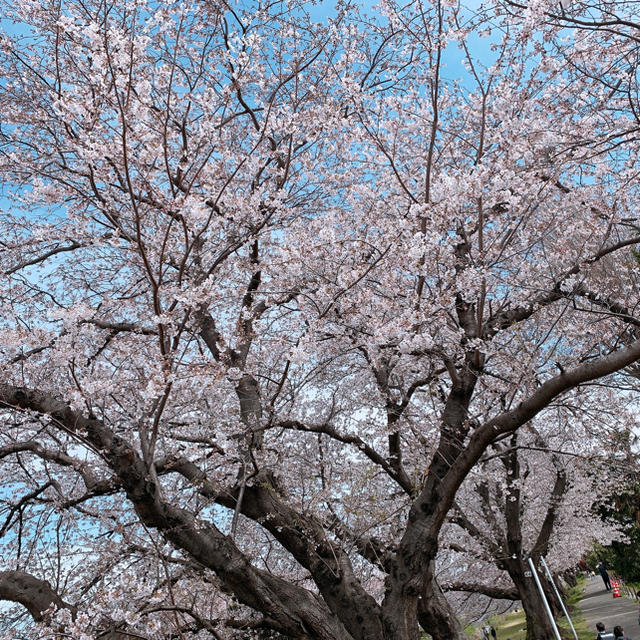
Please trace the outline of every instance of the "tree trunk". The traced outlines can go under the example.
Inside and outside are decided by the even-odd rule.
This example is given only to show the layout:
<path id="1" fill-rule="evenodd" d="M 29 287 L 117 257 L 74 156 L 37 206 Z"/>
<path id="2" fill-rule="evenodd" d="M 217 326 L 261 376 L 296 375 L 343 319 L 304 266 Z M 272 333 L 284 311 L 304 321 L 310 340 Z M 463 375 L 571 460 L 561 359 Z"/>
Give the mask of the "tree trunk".
<path id="1" fill-rule="evenodd" d="M 554 636 L 554 630 L 533 576 L 525 577 L 525 566 L 523 562 L 517 561 L 509 564 L 508 571 L 511 578 L 518 589 L 519 595 L 526 618 L 527 635 L 525 640 L 551 640 Z M 557 616 L 559 609 L 559 605 L 555 596 L 551 599 L 547 593 L 547 600 L 552 611 L 552 615 Z M 553 590 L 543 576 L 539 576 L 545 592 Z"/>
<path id="2" fill-rule="evenodd" d="M 527 578 L 528 582 L 519 589 L 522 603 L 526 618 L 526 627 L 527 631 L 526 640 L 549 640 L 554 638 L 554 630 L 539 593 L 534 583 L 532 578 Z"/>
<path id="3" fill-rule="evenodd" d="M 577 577 L 575 569 L 567 569 L 562 575 L 562 579 L 566 582 L 569 587 L 575 587 L 577 584 Z M 559 589 L 561 589 L 561 585 L 557 585 Z"/>
<path id="4" fill-rule="evenodd" d="M 556 593 L 551 584 L 544 576 L 540 575 L 540 580 L 548 602 L 555 619 L 563 615 L 562 605 L 557 596 Z M 558 585 L 556 579 L 556 587 L 557 587 L 561 597 L 563 596 L 563 591 L 560 585 Z"/>
<path id="5" fill-rule="evenodd" d="M 418 619 L 423 630 L 435 640 L 465 640 L 466 637 L 462 626 L 433 575 L 434 565 L 432 561 L 426 578 L 422 597 L 419 602 Z"/>
<path id="6" fill-rule="evenodd" d="M 554 637 L 553 627 L 549 619 L 534 577 L 525 575 L 530 569 L 528 563 L 519 558 L 503 562 L 503 567 L 509 574 L 518 591 L 519 595 L 526 618 L 527 632 L 527 640 L 548 640 Z M 538 576 L 555 620 L 563 611 L 552 586 L 543 574 L 539 572 Z"/>

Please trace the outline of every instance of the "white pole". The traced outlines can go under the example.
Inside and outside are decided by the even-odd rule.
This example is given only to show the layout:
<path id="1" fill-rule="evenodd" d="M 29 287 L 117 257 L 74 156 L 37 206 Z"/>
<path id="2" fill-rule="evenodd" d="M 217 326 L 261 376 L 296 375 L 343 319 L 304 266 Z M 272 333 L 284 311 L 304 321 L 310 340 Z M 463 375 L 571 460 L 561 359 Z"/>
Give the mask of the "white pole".
<path id="1" fill-rule="evenodd" d="M 558 629 L 554 619 L 539 578 L 533 560 L 529 557 L 528 561 L 534 578 L 541 596 L 543 603 L 549 619 L 553 627 L 555 635 L 558 640 L 562 640 Z"/>
<path id="2" fill-rule="evenodd" d="M 559 592 L 552 577 L 552 575 L 543 556 L 540 559 L 545 569 L 548 578 L 554 590 L 563 610 L 564 614 L 568 621 L 575 639 L 578 640 L 578 636 L 573 625 Z"/>

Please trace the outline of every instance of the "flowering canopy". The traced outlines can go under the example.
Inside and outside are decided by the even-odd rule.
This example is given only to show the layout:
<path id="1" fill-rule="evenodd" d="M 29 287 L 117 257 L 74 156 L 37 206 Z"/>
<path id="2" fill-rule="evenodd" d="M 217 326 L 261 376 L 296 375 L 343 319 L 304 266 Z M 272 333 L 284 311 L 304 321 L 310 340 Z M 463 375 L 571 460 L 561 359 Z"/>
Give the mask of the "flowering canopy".
<path id="1" fill-rule="evenodd" d="M 369 13 L 339 2 L 331 18 L 317 22 L 304 1 L 257 3 L 69 0 L 61 3 L 1 3 L 7 27 L 0 41 L 0 166 L 7 198 L 2 222 L 0 356 L 2 360 L 0 459 L 5 484 L 0 597 L 22 603 L 43 626 L 79 637 L 230 637 L 239 629 L 270 629 L 297 639 L 418 639 L 421 627 L 437 639 L 463 634 L 436 582 L 434 567 L 439 534 L 461 483 L 489 446 L 547 411 L 566 419 L 571 401 L 587 394 L 581 385 L 619 371 L 640 357 L 634 309 L 639 301 L 632 248 L 640 242 L 634 211 L 638 197 L 635 100 L 610 89 L 607 62 L 631 45 L 619 34 L 568 32 L 556 23 L 534 29 L 544 2 L 515 16 L 496 7 L 474 13 L 451 2 L 398 4 L 385 0 Z"/>

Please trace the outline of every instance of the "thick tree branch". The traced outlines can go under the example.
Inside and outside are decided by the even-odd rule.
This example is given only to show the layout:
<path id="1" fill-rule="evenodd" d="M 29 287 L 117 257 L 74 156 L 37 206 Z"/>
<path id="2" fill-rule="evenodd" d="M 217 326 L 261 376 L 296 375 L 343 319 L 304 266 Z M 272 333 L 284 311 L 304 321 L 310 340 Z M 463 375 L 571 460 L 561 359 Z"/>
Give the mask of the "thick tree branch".
<path id="1" fill-rule="evenodd" d="M 109 330 L 116 333 L 127 332 L 143 335 L 157 335 L 158 331 L 156 328 L 137 325 L 136 323 L 130 322 L 117 322 L 96 318 L 82 320 L 80 324 L 91 324 L 99 328 Z"/>
<path id="2" fill-rule="evenodd" d="M 332 541 L 322 523 L 293 509 L 279 494 L 275 477 L 267 473 L 259 473 L 249 485 L 218 491 L 207 479 L 203 471 L 188 459 L 178 459 L 170 466 L 196 485 L 200 493 L 231 509 L 239 508 L 242 514 L 265 527 L 296 559 L 303 567 L 309 571 L 326 601 L 355 637 L 365 637 L 368 632 L 365 627 L 372 624 L 376 627 L 377 605 L 361 586 L 355 576 L 349 559 L 342 548 Z M 384 562 L 387 554 L 375 555 L 380 551 L 371 540 L 361 541 L 363 553 L 374 556 L 377 563 Z M 362 616 L 364 612 L 370 617 L 365 621 Z"/>
<path id="3" fill-rule="evenodd" d="M 1 571 L 0 576 L 0 599 L 19 603 L 26 607 L 34 620 L 38 622 L 46 619 L 45 612 L 51 612 L 53 606 L 57 609 L 66 608 L 75 613 L 75 608 L 64 602 L 48 581 L 38 579 L 27 573 L 20 571 Z"/>
<path id="4" fill-rule="evenodd" d="M 569 295 L 562 290 L 562 285 L 568 278 L 581 272 L 585 265 L 591 265 L 620 249 L 640 243 L 640 236 L 635 236 L 604 248 L 582 262 L 565 271 L 550 290 L 532 299 L 528 305 L 509 310 L 505 310 L 495 313 L 485 324 L 483 335 L 485 339 L 493 337 L 498 331 L 503 330 L 532 316 L 539 308 L 547 306 Z M 577 287 L 572 293 L 581 295 L 581 288 Z"/>
<path id="5" fill-rule="evenodd" d="M 458 504 L 454 502 L 455 508 L 455 512 L 449 519 L 450 522 L 459 526 L 462 528 L 481 545 L 494 555 L 498 555 L 501 551 L 500 547 L 492 537 L 486 534 L 469 519 Z"/>
<path id="6" fill-rule="evenodd" d="M 314 552 L 318 552 L 318 545 L 326 545 L 330 542 L 326 532 L 331 531 L 342 541 L 354 546 L 360 555 L 382 569 L 387 571 L 390 561 L 390 550 L 374 537 L 359 536 L 349 531 L 340 523 L 310 523 L 309 518 L 303 518 L 306 523 L 304 528 L 305 536 L 315 532 L 313 543 L 315 545 Z M 238 495 L 238 488 L 221 489 L 213 485 L 208 479 L 206 473 L 191 461 L 185 458 L 180 458 L 162 465 L 163 472 L 176 471 L 191 482 L 197 489 L 200 494 L 220 504 L 233 508 L 237 505 Z M 256 505 L 247 506 L 243 501 L 241 508 L 242 514 L 265 527 L 265 522 L 271 522 L 269 530 L 281 528 L 289 523 L 275 519 L 275 512 L 270 512 L 269 516 L 256 509 Z M 303 516 L 297 514 L 290 514 L 297 522 L 302 522 Z M 251 500 L 256 487 L 254 487 L 245 495 Z M 255 478 L 253 483 L 259 486 L 265 479 Z M 332 545 L 332 554 L 343 553 Z M 270 499 L 277 499 L 272 490 Z M 280 512 L 284 507 L 284 502 L 280 501 L 283 506 L 279 507 Z"/>
<path id="7" fill-rule="evenodd" d="M 418 596 L 438 546 L 437 537 L 445 518 L 453 503 L 455 494 L 466 476 L 492 442 L 501 435 L 513 432 L 530 420 L 559 396 L 583 383 L 606 376 L 622 369 L 640 358 L 640 339 L 622 349 L 579 365 L 546 381 L 513 409 L 502 413 L 474 430 L 466 446 L 459 442 L 457 457 L 448 459 L 453 449 L 450 443 L 440 444 L 422 490 L 411 506 L 407 525 L 400 544 L 397 560 L 404 579 L 394 580 L 382 607 L 393 607 L 400 591 L 410 590 Z M 446 457 L 442 455 L 440 449 L 444 446 L 447 453 Z"/>
<path id="8" fill-rule="evenodd" d="M 62 609 L 68 609 L 74 619 L 78 611 L 76 606 L 66 603 L 52 587 L 48 581 L 39 579 L 25 571 L 0 571 L 0 601 L 4 600 L 21 604 L 28 610 L 34 621 L 39 622 L 49 622 L 54 611 Z M 140 637 L 135 634 L 128 633 L 125 629 L 115 629 L 113 624 L 106 623 L 100 628 L 96 629 L 96 638 L 103 640 L 129 640 L 133 637 Z M 68 635 L 63 632 L 62 635 Z"/>
<path id="9" fill-rule="evenodd" d="M 448 583 L 442 586 L 443 591 L 448 592 L 462 592 L 479 593 L 495 599 L 511 600 L 514 601 L 519 600 L 519 592 L 513 587 L 505 587 L 497 585 L 489 585 L 478 582 L 471 582 L 455 581 L 457 582 Z"/>

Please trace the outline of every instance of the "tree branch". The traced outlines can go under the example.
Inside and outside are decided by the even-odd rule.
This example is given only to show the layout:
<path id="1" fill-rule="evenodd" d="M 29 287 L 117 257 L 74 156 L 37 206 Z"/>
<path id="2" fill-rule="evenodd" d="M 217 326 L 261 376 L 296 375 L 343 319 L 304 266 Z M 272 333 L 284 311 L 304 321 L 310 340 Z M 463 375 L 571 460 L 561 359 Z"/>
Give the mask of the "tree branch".
<path id="1" fill-rule="evenodd" d="M 499 599 L 517 601 L 520 597 L 518 591 L 513 587 L 505 587 L 497 585 L 488 585 L 478 582 L 470 582 L 458 581 L 441 586 L 444 592 L 462 592 L 479 593 L 495 599 Z"/>
<path id="2" fill-rule="evenodd" d="M 57 247 L 31 259 L 25 260 L 5 271 L 5 275 L 10 275 L 24 268 L 40 263 L 53 256 L 63 252 L 73 251 L 84 246 L 80 243 L 76 241 L 73 241 L 68 245 Z"/>
<path id="3" fill-rule="evenodd" d="M 410 496 L 414 493 L 416 488 L 405 473 L 398 473 L 397 469 L 384 457 L 367 444 L 358 436 L 351 434 L 342 434 L 333 427 L 327 424 L 306 424 L 296 420 L 284 420 L 276 423 L 276 427 L 313 433 L 322 433 L 340 442 L 353 445 L 375 464 L 379 466 Z"/>
<path id="4" fill-rule="evenodd" d="M 580 273 L 583 269 L 583 265 L 590 265 L 600 260 L 604 257 L 623 248 L 640 243 L 640 236 L 635 236 L 604 248 L 597 252 L 581 264 L 577 264 L 569 269 L 557 280 L 552 289 L 532 300 L 528 305 L 505 311 L 498 312 L 488 319 L 483 330 L 483 338 L 492 338 L 497 332 L 531 317 L 538 308 L 547 306 L 560 299 L 568 297 L 567 293 L 563 292 L 561 286 L 569 277 Z M 573 294 L 580 294 L 580 287 L 573 290 Z"/>
<path id="5" fill-rule="evenodd" d="M 19 603 L 26 607 L 35 622 L 46 620 L 49 614 L 43 612 L 51 612 L 52 606 L 58 609 L 64 608 L 70 609 L 75 616 L 75 608 L 64 602 L 57 592 L 53 590 L 49 582 L 42 580 L 22 571 L 1 571 L 0 576 L 0 599 Z"/>

